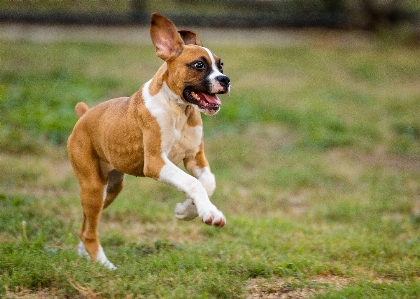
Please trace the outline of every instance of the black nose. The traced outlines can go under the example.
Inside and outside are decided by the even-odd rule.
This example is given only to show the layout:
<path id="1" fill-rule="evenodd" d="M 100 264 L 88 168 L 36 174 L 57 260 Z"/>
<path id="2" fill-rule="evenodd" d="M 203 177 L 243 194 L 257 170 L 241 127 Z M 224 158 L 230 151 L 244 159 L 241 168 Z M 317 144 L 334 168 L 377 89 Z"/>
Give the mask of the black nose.
<path id="1" fill-rule="evenodd" d="M 216 79 L 222 86 L 223 87 L 226 89 L 229 87 L 230 81 L 229 77 L 228 77 L 224 75 L 219 75 L 221 76 L 217 76 Z"/>

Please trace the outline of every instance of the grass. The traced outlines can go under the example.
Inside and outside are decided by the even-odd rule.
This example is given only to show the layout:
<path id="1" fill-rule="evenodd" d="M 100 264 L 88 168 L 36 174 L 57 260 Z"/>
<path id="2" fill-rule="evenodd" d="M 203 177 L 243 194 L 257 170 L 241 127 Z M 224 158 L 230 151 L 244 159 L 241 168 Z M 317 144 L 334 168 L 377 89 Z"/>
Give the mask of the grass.
<path id="1" fill-rule="evenodd" d="M 420 72 L 419 49 L 373 39 L 352 43 L 314 32 L 310 39 L 285 45 L 221 44 L 205 43 L 222 58 L 233 85 L 231 94 L 224 97 L 221 112 L 213 117 L 205 117 L 206 151 L 217 179 L 217 189 L 212 201 L 227 215 L 228 225 L 220 230 L 206 226 L 197 221 L 179 222 L 173 215 L 173 205 L 185 199 L 178 191 L 149 179 L 128 177 L 126 186 L 119 199 L 103 214 L 100 230 L 102 243 L 109 258 L 119 269 L 112 272 L 77 255 L 75 250 L 81 218 L 77 184 L 66 157 L 65 141 L 77 119 L 72 109 L 77 101 L 86 101 L 90 106 L 112 97 L 133 94 L 161 65 L 151 45 L 113 45 L 97 43 L 41 43 L 3 40 L 0 44 L 0 220 L 0 295 L 9 298 L 65 297 L 83 298 L 235 298 L 279 296 L 325 298 L 418 298 L 420 294 L 420 233 L 420 121 L 416 113 L 420 99 Z"/>

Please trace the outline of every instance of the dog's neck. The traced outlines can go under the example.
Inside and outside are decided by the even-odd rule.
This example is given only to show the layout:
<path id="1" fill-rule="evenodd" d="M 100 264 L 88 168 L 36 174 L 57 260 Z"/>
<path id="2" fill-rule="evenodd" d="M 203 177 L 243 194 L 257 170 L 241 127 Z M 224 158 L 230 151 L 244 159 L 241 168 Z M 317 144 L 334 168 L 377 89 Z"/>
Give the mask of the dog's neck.
<path id="1" fill-rule="evenodd" d="M 163 83 L 167 81 L 168 74 L 167 71 L 167 64 L 165 61 L 152 78 L 150 83 L 149 86 L 149 92 L 152 97 L 161 91 L 163 86 Z"/>
<path id="2" fill-rule="evenodd" d="M 165 61 L 154 76 L 153 76 L 148 85 L 149 95 L 154 96 L 159 93 L 169 101 L 171 105 L 176 103 L 184 112 L 186 107 L 191 105 L 182 100 L 180 96 L 174 93 L 168 84 L 168 69 L 167 64 Z"/>

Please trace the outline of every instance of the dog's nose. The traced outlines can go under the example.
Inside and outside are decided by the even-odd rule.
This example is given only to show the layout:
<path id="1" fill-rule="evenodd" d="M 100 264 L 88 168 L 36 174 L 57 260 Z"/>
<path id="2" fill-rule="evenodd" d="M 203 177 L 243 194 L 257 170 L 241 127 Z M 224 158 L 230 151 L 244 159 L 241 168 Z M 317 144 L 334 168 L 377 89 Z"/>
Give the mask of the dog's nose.
<path id="1" fill-rule="evenodd" d="M 229 77 L 228 77 L 224 75 L 219 75 L 221 76 L 217 76 L 216 79 L 221 85 L 223 88 L 227 89 L 229 87 L 230 81 Z"/>

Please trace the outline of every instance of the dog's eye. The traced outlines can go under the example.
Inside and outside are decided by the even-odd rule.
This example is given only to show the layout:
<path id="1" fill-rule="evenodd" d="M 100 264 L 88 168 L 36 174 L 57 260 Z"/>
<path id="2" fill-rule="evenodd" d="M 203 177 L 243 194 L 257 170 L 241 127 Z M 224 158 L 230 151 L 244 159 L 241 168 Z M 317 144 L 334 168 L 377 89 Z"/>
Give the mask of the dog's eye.
<path id="1" fill-rule="evenodd" d="M 222 61 L 220 61 L 219 66 L 220 72 L 224 73 L 223 72 L 223 65 L 224 65 Z"/>
<path id="2" fill-rule="evenodd" d="M 202 61 L 198 61 L 193 64 L 194 68 L 199 69 L 197 70 L 201 70 L 205 68 L 205 66 L 203 62 Z"/>

